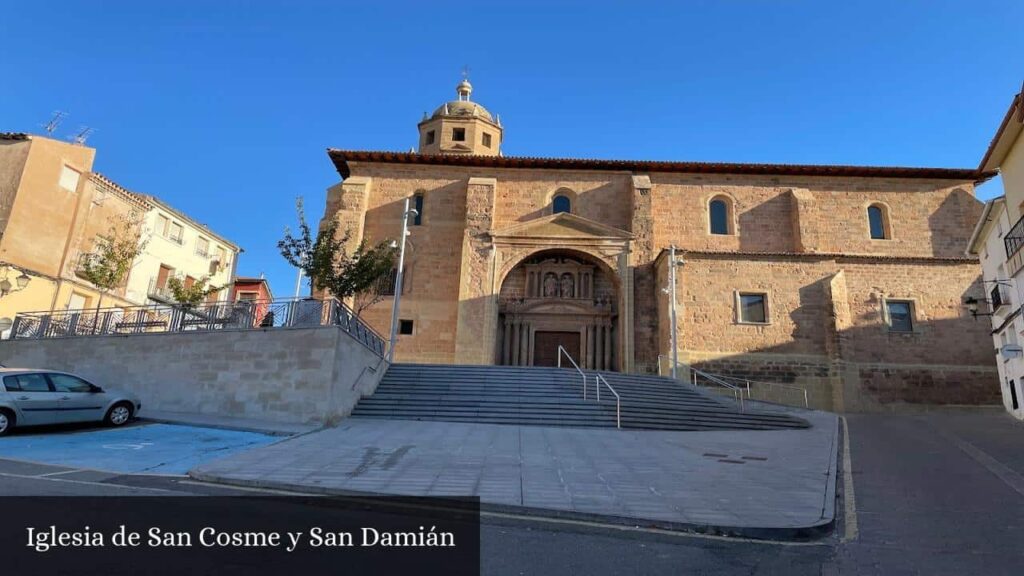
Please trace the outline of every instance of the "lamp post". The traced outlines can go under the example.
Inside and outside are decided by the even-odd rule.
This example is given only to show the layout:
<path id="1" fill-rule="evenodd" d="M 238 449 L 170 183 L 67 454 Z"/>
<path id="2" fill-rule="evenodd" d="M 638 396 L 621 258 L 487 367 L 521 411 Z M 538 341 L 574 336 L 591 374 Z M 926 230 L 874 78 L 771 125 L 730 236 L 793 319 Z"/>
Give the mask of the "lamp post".
<path id="1" fill-rule="evenodd" d="M 23 272 L 15 278 L 15 282 L 14 286 L 6 276 L 0 282 L 0 297 L 6 296 L 11 293 L 22 290 L 27 287 L 32 278 Z M 8 267 L 8 274 L 10 270 Z"/>
<path id="2" fill-rule="evenodd" d="M 399 255 L 399 259 L 395 282 L 390 334 L 389 346 L 387 354 L 387 360 L 390 364 L 393 360 L 394 350 L 397 341 L 398 331 L 400 301 L 402 289 L 404 269 L 404 259 L 407 235 L 409 235 L 408 226 L 408 220 L 410 216 L 418 215 L 418 211 L 410 208 L 410 198 L 406 198 L 404 204 L 402 219 L 402 226 Z"/>

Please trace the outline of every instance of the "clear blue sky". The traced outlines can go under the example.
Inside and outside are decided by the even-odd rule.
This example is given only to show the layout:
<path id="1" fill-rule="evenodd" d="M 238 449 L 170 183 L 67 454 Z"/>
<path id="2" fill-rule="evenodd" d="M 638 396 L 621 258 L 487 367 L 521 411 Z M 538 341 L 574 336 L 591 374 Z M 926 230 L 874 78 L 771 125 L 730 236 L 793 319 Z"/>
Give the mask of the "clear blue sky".
<path id="1" fill-rule="evenodd" d="M 0 131 L 38 132 L 54 109 L 71 113 L 57 135 L 64 138 L 81 125 L 95 127 L 96 168 L 132 190 L 155 194 L 244 246 L 239 274 L 267 274 L 277 295 L 291 294 L 295 275 L 274 248 L 284 226 L 294 222 L 294 198 L 303 195 L 314 221 L 322 214 L 326 188 L 340 179 L 325 154 L 326 147 L 404 151 L 415 145 L 420 116 L 453 96 L 462 66 L 470 65 L 475 99 L 500 115 L 506 130 L 505 155 L 716 161 L 976 167 L 1024 74 L 1024 1 L 908 2 L 733 1 L 675 2 L 393 2 L 67 2 L 0 0 Z M 981 188 L 982 198 L 1001 193 L 997 181 Z"/>

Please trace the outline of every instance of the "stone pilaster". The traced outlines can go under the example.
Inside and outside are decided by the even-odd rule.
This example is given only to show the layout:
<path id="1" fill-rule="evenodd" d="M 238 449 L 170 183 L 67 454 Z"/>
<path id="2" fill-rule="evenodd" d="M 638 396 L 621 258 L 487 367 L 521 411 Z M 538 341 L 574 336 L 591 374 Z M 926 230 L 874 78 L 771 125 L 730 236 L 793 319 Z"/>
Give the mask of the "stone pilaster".
<path id="1" fill-rule="evenodd" d="M 494 270 L 495 256 L 490 234 L 493 222 L 496 178 L 470 178 L 467 185 L 465 230 L 463 239 L 456 339 L 455 362 L 461 364 L 493 364 L 496 343 L 497 299 Z"/>
<path id="2" fill-rule="evenodd" d="M 351 176 L 342 182 L 331 187 L 327 191 L 327 199 L 324 215 L 319 224 L 320 230 L 332 220 L 338 222 L 338 235 L 344 234 L 346 230 L 351 230 L 351 236 L 345 248 L 350 252 L 355 249 L 362 240 L 364 232 L 365 218 L 372 181 L 369 177 Z M 324 291 L 314 290 L 314 297 L 326 297 L 330 295 Z"/>
<path id="3" fill-rule="evenodd" d="M 622 347 L 621 368 L 623 372 L 654 372 L 657 368 L 657 296 L 658 292 L 655 283 L 656 272 L 653 264 L 655 255 L 654 236 L 654 218 L 652 204 L 652 184 L 649 175 L 634 175 L 631 180 L 632 214 L 631 231 L 634 236 L 630 246 L 627 265 L 630 271 L 622 274 L 624 299 L 623 316 L 621 323 Z"/>

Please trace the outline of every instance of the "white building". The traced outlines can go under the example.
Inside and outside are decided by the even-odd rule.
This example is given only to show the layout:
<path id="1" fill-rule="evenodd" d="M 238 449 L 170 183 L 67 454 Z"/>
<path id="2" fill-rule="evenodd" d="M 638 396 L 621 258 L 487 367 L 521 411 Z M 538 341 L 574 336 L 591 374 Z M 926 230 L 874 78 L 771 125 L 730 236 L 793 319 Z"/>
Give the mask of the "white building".
<path id="1" fill-rule="evenodd" d="M 238 246 L 153 196 L 138 194 L 150 207 L 145 216 L 143 227 L 147 241 L 144 251 L 136 260 L 128 280 L 127 298 L 142 303 L 169 303 L 173 301 L 168 284 L 170 278 L 177 277 L 187 286 L 204 278 L 208 278 L 208 285 L 219 287 L 218 291 L 209 295 L 207 301 L 227 299 L 234 278 L 238 254 L 242 251 Z"/>
<path id="2" fill-rule="evenodd" d="M 987 297 L 984 303 L 972 303 L 972 310 L 976 305 L 979 320 L 991 319 L 993 340 L 996 355 L 1003 400 L 1006 409 L 1017 418 L 1024 419 L 1024 361 L 1020 346 L 1024 339 L 1024 320 L 1021 316 L 1021 306 L 1024 301 L 1024 137 L 1024 104 L 1021 93 L 1014 98 L 979 168 L 986 171 L 999 170 L 1003 180 L 1004 196 L 988 201 L 972 235 L 967 252 L 980 258 Z"/>

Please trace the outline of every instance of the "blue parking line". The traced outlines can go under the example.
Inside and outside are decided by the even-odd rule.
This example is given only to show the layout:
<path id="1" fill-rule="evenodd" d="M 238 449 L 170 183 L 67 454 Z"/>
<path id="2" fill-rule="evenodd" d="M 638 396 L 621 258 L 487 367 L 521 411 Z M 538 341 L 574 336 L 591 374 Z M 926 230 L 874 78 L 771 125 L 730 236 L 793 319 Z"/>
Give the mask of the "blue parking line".
<path id="1" fill-rule="evenodd" d="M 184 474 L 199 464 L 277 441 L 281 438 L 258 433 L 166 424 L 148 424 L 115 429 L 93 429 L 67 433 L 22 433 L 0 439 L 0 457 L 72 467 L 130 473 Z"/>

